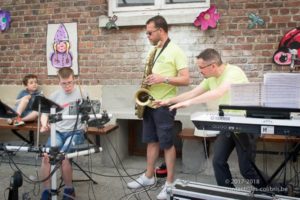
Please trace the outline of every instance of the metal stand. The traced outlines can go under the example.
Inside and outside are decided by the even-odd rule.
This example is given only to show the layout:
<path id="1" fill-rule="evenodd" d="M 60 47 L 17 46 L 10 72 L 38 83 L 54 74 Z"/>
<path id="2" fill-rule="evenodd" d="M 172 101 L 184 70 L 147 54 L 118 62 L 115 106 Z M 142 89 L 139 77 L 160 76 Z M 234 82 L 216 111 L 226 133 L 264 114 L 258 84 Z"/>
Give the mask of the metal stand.
<path id="1" fill-rule="evenodd" d="M 56 122 L 63 120 L 73 120 L 77 118 L 81 119 L 81 122 L 86 122 L 90 119 L 100 119 L 100 123 L 104 124 L 108 122 L 113 115 L 103 112 L 103 116 L 102 114 L 96 114 L 90 115 L 84 110 L 88 109 L 85 106 L 82 113 L 78 116 L 74 115 L 70 116 L 64 116 L 60 113 L 56 114 L 57 109 L 59 110 L 63 109 L 57 104 L 49 100 L 42 96 L 38 96 L 35 100 L 33 104 L 33 110 L 37 110 L 39 112 L 39 116 L 41 112 L 49 113 L 49 107 L 50 109 L 50 113 L 49 120 L 51 127 L 51 134 L 50 138 L 51 142 L 51 148 L 39 148 L 39 134 L 40 120 L 38 120 L 38 131 L 37 142 L 36 147 L 5 146 L 0 145 L 0 150 L 11 151 L 16 151 L 35 152 L 39 153 L 44 152 L 48 152 L 50 156 L 50 175 L 52 172 L 51 181 L 51 200 L 57 200 L 58 189 L 57 184 L 57 173 L 55 167 L 58 162 L 63 159 L 66 158 L 70 159 L 78 156 L 87 155 L 101 151 L 102 151 L 102 147 L 90 148 L 91 149 L 65 154 L 61 153 L 57 146 L 56 141 Z M 2 102 L 0 100 L 0 116 L 5 118 L 9 118 L 16 115 L 15 111 Z M 96 183 L 77 163 L 73 162 L 90 180 Z M 18 200 L 15 196 L 13 200 Z M 13 193 L 17 193 L 14 190 Z"/>
<path id="2" fill-rule="evenodd" d="M 50 161 L 51 166 L 51 170 L 50 174 L 53 171 L 53 173 L 52 177 L 51 178 L 51 199 L 53 200 L 57 200 L 57 193 L 58 195 L 57 186 L 57 182 L 56 171 L 54 171 L 56 164 L 57 160 L 58 162 L 57 155 L 59 154 L 59 150 L 56 145 L 56 128 L 55 123 L 61 120 L 70 120 L 75 119 L 78 117 L 76 116 L 63 116 L 59 114 L 57 116 L 56 112 L 56 108 L 55 107 L 51 107 L 50 113 L 49 120 L 51 127 L 51 144 L 50 153 L 49 153 L 51 158 Z M 90 150 L 86 151 L 78 152 L 67 154 L 66 153 L 66 158 L 70 158 L 75 157 L 80 155 L 84 155 L 84 153 L 90 154 L 91 153 L 96 153 L 95 148 L 93 152 L 90 152 Z M 100 114 L 96 114 L 98 115 L 79 115 L 80 119 L 84 118 L 91 119 L 95 118 L 98 119 L 102 119 L 102 115 Z M 80 168 L 86 175 L 90 178 L 82 168 Z M 111 118 L 111 115 L 107 115 L 107 117 Z M 99 153 L 99 148 L 98 151 Z"/>
<path id="3" fill-rule="evenodd" d="M 71 160 L 72 164 L 76 165 L 76 166 L 80 171 L 84 173 L 84 175 L 89 179 L 85 180 L 73 180 L 73 182 L 80 182 L 87 181 L 91 181 L 95 184 L 98 184 L 85 170 L 78 165 L 75 161 Z"/>
<path id="4" fill-rule="evenodd" d="M 50 121 L 51 125 L 51 146 L 50 153 L 55 153 L 53 152 L 57 153 L 58 149 L 56 145 L 56 128 L 55 123 L 57 123 L 53 120 Z M 56 175 L 57 173 L 55 170 L 51 178 L 51 199 L 53 200 L 57 200 L 57 193 L 58 195 L 57 186 L 57 179 Z M 53 171 L 55 167 L 55 163 L 54 162 L 56 159 L 56 155 L 54 154 L 54 157 L 53 155 L 51 156 L 53 160 L 50 160 L 51 166 L 51 172 Z M 50 111 L 51 116 L 56 114 L 56 107 L 52 107 Z M 51 150 L 52 148 L 52 152 Z"/>

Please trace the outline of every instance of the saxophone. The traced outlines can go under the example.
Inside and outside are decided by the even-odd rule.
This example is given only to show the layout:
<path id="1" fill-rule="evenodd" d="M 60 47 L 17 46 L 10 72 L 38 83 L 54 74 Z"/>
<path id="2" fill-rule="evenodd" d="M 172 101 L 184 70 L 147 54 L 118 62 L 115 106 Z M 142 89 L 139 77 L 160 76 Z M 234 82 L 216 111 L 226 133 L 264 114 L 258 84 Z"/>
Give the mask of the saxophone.
<path id="1" fill-rule="evenodd" d="M 140 88 L 135 94 L 135 102 L 136 100 L 135 109 L 135 114 L 139 119 L 143 118 L 145 106 L 150 105 L 154 99 L 150 94 L 149 87 L 145 82 L 146 77 L 150 75 L 152 72 L 153 64 L 157 48 L 156 46 L 150 54 L 146 62 L 144 71 L 142 83 Z"/>

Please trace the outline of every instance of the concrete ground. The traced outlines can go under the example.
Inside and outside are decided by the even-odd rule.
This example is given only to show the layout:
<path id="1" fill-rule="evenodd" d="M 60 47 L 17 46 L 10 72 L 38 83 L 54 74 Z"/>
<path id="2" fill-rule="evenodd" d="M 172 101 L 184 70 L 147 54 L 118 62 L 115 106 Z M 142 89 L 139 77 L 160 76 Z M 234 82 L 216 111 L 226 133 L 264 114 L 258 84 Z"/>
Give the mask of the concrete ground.
<path id="1" fill-rule="evenodd" d="M 126 183 L 137 177 L 145 170 L 145 157 L 141 156 L 129 156 L 116 166 L 112 166 L 108 167 L 103 164 L 103 157 L 108 156 L 106 151 L 93 154 L 89 156 L 82 156 L 73 159 L 76 163 L 86 171 L 99 184 L 93 184 L 91 181 L 87 182 L 77 182 L 75 180 L 86 179 L 86 176 L 74 164 L 74 184 L 76 191 L 76 199 L 81 200 L 137 200 L 155 200 L 157 195 L 165 181 L 164 179 L 158 178 L 156 186 L 151 188 L 147 192 L 140 190 L 134 191 L 127 188 Z M 34 182 L 31 180 L 38 180 L 38 175 L 40 166 L 41 158 L 34 153 L 20 152 L 9 155 L 0 150 L 0 200 L 8 200 L 10 181 L 14 171 L 21 170 L 23 174 L 23 185 L 18 189 L 19 195 L 19 199 L 29 200 L 39 200 L 42 189 L 42 185 Z M 213 175 L 210 156 L 210 160 L 201 160 L 203 164 L 203 169 L 199 172 L 194 174 L 190 173 L 183 173 L 184 169 L 181 158 L 178 158 L 176 164 L 176 173 L 175 178 L 194 182 L 205 183 L 216 185 L 215 178 Z M 235 185 L 239 188 L 246 189 L 251 189 L 250 185 L 244 185 L 245 181 L 241 178 L 237 168 L 234 164 L 231 168 L 235 180 L 243 185 Z M 12 138 L 12 134 L 6 134 L 2 133 L 0 136 L 0 141 L 4 143 L 9 143 L 15 145 L 20 145 L 20 139 L 16 138 Z M 234 153 L 230 159 L 230 164 L 235 163 L 236 156 Z M 197 160 L 202 158 L 196 154 L 194 157 L 189 156 L 190 159 Z M 41 139 L 43 144 L 46 137 L 42 135 Z M 57 179 L 60 183 L 60 175 L 58 172 Z M 162 157 L 157 163 L 157 167 L 162 161 Z M 62 196 L 60 192 L 58 199 L 60 200 Z M 264 168 L 260 166 L 262 170 Z"/>
<path id="2" fill-rule="evenodd" d="M 101 152 L 92 155 L 79 157 L 74 159 L 81 167 L 87 171 L 98 184 L 92 184 L 92 182 L 73 182 L 76 189 L 76 199 L 80 200 L 91 199 L 103 200 L 134 199 L 156 199 L 156 195 L 160 192 L 161 188 L 165 180 L 161 178 L 158 178 L 156 186 L 151 188 L 147 192 L 139 190 L 135 191 L 129 190 L 126 185 L 126 182 L 128 182 L 138 174 L 142 173 L 145 168 L 145 157 L 130 156 L 121 163 L 115 167 L 106 167 L 100 164 Z M 40 199 L 40 194 L 42 190 L 41 184 L 35 184 L 29 179 L 36 180 L 40 165 L 41 159 L 36 157 L 36 153 L 20 152 L 13 155 L 7 155 L 6 153 L 0 152 L 0 199 L 8 199 L 10 181 L 11 177 L 17 169 L 21 170 L 23 174 L 23 185 L 18 189 L 19 195 L 19 199 L 27 199 L 36 200 Z M 198 174 L 185 174 L 181 173 L 181 159 L 178 159 L 176 165 L 176 178 L 177 178 L 199 182 L 215 184 L 214 177 Z M 87 178 L 78 168 L 74 166 L 74 180 L 85 179 Z M 158 165 L 163 161 L 159 160 Z M 59 181 L 60 174 L 57 175 Z M 62 199 L 60 194 L 58 199 Z"/>

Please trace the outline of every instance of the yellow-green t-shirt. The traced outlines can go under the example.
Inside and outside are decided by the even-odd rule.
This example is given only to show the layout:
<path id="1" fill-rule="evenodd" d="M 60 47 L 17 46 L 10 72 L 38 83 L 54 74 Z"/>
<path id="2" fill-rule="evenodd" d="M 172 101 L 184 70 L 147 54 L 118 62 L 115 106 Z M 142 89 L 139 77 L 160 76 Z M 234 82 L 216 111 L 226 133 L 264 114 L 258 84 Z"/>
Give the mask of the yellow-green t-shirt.
<path id="1" fill-rule="evenodd" d="M 170 41 L 168 45 L 159 56 L 156 61 L 153 67 L 152 72 L 152 73 L 157 74 L 159 74 L 165 77 L 176 77 L 178 73 L 178 71 L 184 68 L 188 68 L 187 62 L 187 58 L 183 51 L 175 44 L 171 41 Z M 161 83 L 159 84 L 155 84 L 151 86 L 150 85 L 149 91 L 150 89 L 150 94 L 157 100 L 161 100 L 168 99 L 177 95 L 177 87 L 169 84 Z M 162 48 L 158 48 L 156 54 L 155 58 L 157 57 Z"/>
<path id="2" fill-rule="evenodd" d="M 220 77 L 211 77 L 204 80 L 200 83 L 200 86 L 206 91 L 213 90 L 217 88 L 225 82 L 233 84 L 240 83 L 247 83 L 249 82 L 248 79 L 242 69 L 234 65 L 228 64 L 226 64 L 225 67 L 224 71 Z M 230 91 L 229 91 L 219 99 L 218 98 L 217 103 L 218 105 L 223 104 L 230 104 L 231 102 L 230 95 Z"/>

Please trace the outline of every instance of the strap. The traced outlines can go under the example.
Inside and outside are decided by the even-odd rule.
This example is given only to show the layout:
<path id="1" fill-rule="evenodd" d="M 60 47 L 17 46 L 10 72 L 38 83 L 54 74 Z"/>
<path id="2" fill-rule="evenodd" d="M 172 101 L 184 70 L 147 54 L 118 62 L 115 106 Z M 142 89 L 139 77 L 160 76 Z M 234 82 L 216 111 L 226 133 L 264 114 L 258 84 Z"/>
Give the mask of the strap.
<path id="1" fill-rule="evenodd" d="M 155 47 L 155 49 L 153 51 L 153 56 L 152 60 L 149 60 L 149 65 L 147 66 L 145 66 L 144 74 L 143 79 L 143 81 L 146 77 L 147 76 L 151 74 L 152 74 L 152 69 L 156 61 L 165 48 L 166 48 L 170 41 L 169 37 L 164 44 L 161 50 L 155 59 L 156 50 L 157 52 L 157 47 Z M 149 54 L 152 55 L 152 52 Z"/>
<path id="2" fill-rule="evenodd" d="M 153 67 L 158 58 L 164 50 L 168 45 L 170 41 L 169 37 L 164 44 L 161 50 L 157 56 L 154 60 L 151 66 L 152 67 Z"/>

